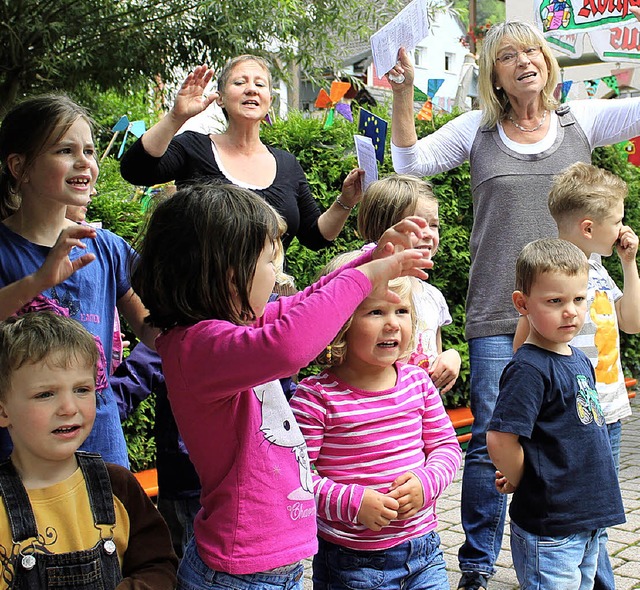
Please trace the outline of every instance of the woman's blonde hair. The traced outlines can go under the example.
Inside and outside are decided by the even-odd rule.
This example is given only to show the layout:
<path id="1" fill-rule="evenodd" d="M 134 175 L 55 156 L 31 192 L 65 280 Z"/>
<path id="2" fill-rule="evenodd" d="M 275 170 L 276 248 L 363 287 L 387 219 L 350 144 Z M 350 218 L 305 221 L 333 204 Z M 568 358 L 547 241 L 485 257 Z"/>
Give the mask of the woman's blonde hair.
<path id="1" fill-rule="evenodd" d="M 430 183 L 422 179 L 408 175 L 391 175 L 373 182 L 367 188 L 358 209 L 357 224 L 359 234 L 367 242 L 377 242 L 384 232 L 405 217 L 408 209 L 414 212 L 420 198 L 428 199 L 437 205 L 438 201 L 433 192 Z"/>
<path id="2" fill-rule="evenodd" d="M 555 110 L 559 105 L 553 95 L 559 79 L 559 65 L 542 33 L 532 25 L 528 23 L 514 20 L 493 25 L 485 37 L 479 59 L 479 78 L 478 83 L 481 108 L 483 112 L 482 119 L 482 125 L 491 128 L 496 126 L 498 122 L 504 118 L 510 109 L 510 103 L 507 95 L 503 89 L 497 89 L 495 85 L 495 66 L 499 48 L 504 38 L 512 39 L 515 44 L 524 47 L 539 46 L 541 50 L 548 68 L 548 80 L 541 92 L 541 96 L 543 107 L 548 110 Z"/>
<path id="3" fill-rule="evenodd" d="M 332 341 L 316 359 L 315 362 L 320 365 L 327 366 L 337 366 L 342 364 L 347 354 L 346 334 L 351 326 L 353 319 L 353 314 L 342 327 Z M 415 325 L 415 312 L 412 295 L 412 281 L 410 277 L 400 277 L 389 281 L 388 288 L 398 295 L 402 299 L 408 298 L 410 304 L 410 308 L 412 327 L 412 332 L 411 339 L 407 347 L 406 354 L 410 354 L 414 347 Z M 322 270 L 320 274 L 323 276 L 328 275 L 346 264 L 362 256 L 362 250 L 346 252 L 338 255 L 328 262 Z"/>

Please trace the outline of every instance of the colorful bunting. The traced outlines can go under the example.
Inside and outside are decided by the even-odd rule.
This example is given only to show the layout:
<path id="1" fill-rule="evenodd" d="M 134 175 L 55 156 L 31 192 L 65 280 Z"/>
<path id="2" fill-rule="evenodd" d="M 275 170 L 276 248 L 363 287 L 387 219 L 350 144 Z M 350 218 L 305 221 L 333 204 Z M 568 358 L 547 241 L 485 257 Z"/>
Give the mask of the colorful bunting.
<path id="1" fill-rule="evenodd" d="M 634 137 L 627 141 L 625 147 L 628 157 L 628 161 L 632 164 L 636 166 L 640 166 L 640 137 Z"/>
<path id="2" fill-rule="evenodd" d="M 428 88 L 427 92 L 428 96 L 432 99 L 435 95 L 444 82 L 444 79 L 428 79 Z"/>
<path id="3" fill-rule="evenodd" d="M 350 122 L 354 122 L 349 104 L 340 102 L 352 85 L 348 82 L 332 81 L 329 95 L 324 89 L 320 89 L 315 104 L 316 108 L 321 108 L 328 109 L 325 118 L 324 129 L 330 127 L 334 122 L 336 110 L 342 116 Z"/>
<path id="4" fill-rule="evenodd" d="M 414 86 L 414 101 L 418 101 L 423 102 L 428 100 L 429 96 L 416 86 Z"/>
<path id="5" fill-rule="evenodd" d="M 610 76 L 606 76 L 599 79 L 604 82 L 614 93 L 617 97 L 620 94 L 617 76 L 614 75 Z"/>
<path id="6" fill-rule="evenodd" d="M 372 140 L 376 153 L 376 159 L 381 165 L 383 162 L 388 122 L 361 107 L 359 116 L 358 131 Z"/>
<path id="7" fill-rule="evenodd" d="M 597 91 L 598 86 L 599 82 L 599 78 L 594 80 L 585 80 L 584 83 L 588 97 L 590 98 L 594 97 Z"/>
<path id="8" fill-rule="evenodd" d="M 573 81 L 569 80 L 561 82 L 561 86 L 560 101 L 563 104 L 566 100 L 569 92 L 572 86 L 573 82 Z"/>
<path id="9" fill-rule="evenodd" d="M 422 120 L 429 121 L 433 121 L 433 105 L 430 99 L 425 102 L 423 106 L 417 115 L 417 119 Z"/>

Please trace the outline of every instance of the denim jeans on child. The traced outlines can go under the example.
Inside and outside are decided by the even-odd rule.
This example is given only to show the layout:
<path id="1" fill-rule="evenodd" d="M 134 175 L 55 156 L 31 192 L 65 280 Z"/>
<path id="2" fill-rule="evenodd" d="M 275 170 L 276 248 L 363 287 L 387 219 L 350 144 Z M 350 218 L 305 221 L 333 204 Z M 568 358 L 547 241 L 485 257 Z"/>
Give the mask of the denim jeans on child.
<path id="1" fill-rule="evenodd" d="M 607 549 L 607 544 L 608 538 L 607 529 L 601 529 L 601 534 L 599 540 L 599 549 L 597 565 L 597 570 L 594 582 L 594 590 L 615 590 L 615 579 Z M 619 470 L 621 435 L 622 425 L 620 419 L 618 421 L 607 425 L 608 433 L 617 474 Z"/>
<path id="2" fill-rule="evenodd" d="M 285 574 L 265 573 L 234 575 L 210 569 L 198 555 L 194 536 L 188 544 L 178 570 L 178 581 L 177 590 L 303 590 L 303 583 L 304 567 L 301 563 Z"/>
<path id="3" fill-rule="evenodd" d="M 578 533 L 563 537 L 550 537 L 534 535 L 525 531 L 511 521 L 511 546 L 513 562 L 521 590 L 592 590 L 597 562 L 600 530 Z"/>
<path id="4" fill-rule="evenodd" d="M 449 583 L 439 537 L 435 531 L 388 549 L 376 551 L 363 551 L 348 549 L 326 541 L 320 538 L 318 552 L 313 561 L 313 580 L 314 590 L 396 590 L 400 588 L 404 590 L 449 590 Z"/>
<path id="5" fill-rule="evenodd" d="M 458 553 L 459 567 L 462 572 L 478 572 L 490 575 L 496 572 L 494 565 L 498 557 L 502 540 L 506 513 L 507 497 L 497 492 L 495 485 L 495 469 L 489 457 L 486 442 L 486 432 L 494 410 L 499 390 L 499 379 L 504 368 L 513 355 L 513 335 L 500 335 L 469 340 L 471 409 L 474 419 L 471 438 L 466 452 L 462 483 L 461 514 L 465 540 Z"/>

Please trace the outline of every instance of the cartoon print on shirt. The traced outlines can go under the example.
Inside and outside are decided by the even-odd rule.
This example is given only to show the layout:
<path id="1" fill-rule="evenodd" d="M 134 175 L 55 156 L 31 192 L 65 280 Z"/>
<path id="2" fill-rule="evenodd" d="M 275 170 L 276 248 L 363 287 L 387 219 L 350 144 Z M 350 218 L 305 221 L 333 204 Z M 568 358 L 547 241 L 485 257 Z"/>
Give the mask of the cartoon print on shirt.
<path id="1" fill-rule="evenodd" d="M 615 322 L 613 306 L 606 292 L 596 290 L 589 312 L 591 319 L 596 327 L 595 340 L 595 345 L 598 351 L 598 361 L 595 369 L 597 382 L 607 384 L 616 383 L 619 379 L 617 362 L 618 358 L 618 330 Z"/>
<path id="2" fill-rule="evenodd" d="M 261 404 L 262 414 L 262 421 L 260 429 L 267 441 L 274 445 L 292 449 L 299 467 L 299 471 L 301 487 L 308 493 L 313 494 L 313 484 L 305 440 L 295 419 L 284 394 L 279 379 L 265 384 L 254 387 L 254 393 Z"/>
<path id="3" fill-rule="evenodd" d="M 604 414 L 599 402 L 596 390 L 590 386 L 586 376 L 578 374 L 576 377 L 579 389 L 576 395 L 576 407 L 578 416 L 581 422 L 586 425 L 594 421 L 599 426 L 603 426 L 605 421 Z"/>

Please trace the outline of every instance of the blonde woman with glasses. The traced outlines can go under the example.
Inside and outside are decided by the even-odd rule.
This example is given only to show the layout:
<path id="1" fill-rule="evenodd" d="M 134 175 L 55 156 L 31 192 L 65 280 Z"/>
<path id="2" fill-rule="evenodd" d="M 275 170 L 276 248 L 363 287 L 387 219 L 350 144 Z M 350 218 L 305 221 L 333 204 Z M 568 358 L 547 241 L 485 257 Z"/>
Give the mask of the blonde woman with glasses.
<path id="1" fill-rule="evenodd" d="M 640 99 L 602 100 L 575 100 L 559 105 L 553 94 L 559 80 L 559 65 L 541 32 L 528 23 L 512 21 L 494 25 L 486 36 L 479 59 L 480 108 L 460 115 L 431 135 L 418 140 L 415 127 L 413 103 L 414 68 L 405 50 L 400 50 L 396 67 L 388 74 L 403 82 L 393 82 L 392 152 L 395 172 L 427 177 L 453 168 L 468 160 L 470 165 L 474 220 L 470 242 L 471 262 L 467 301 L 466 336 L 469 342 L 471 403 L 474 420 L 472 437 L 466 454 L 462 490 L 462 522 L 466 538 L 458 554 L 462 575 L 458 588 L 478 590 L 487 587 L 500 551 L 507 497 L 496 492 L 494 470 L 486 449 L 486 430 L 495 405 L 500 374 L 512 355 L 512 343 L 518 318 L 511 301 L 517 255 L 527 242 L 558 235 L 546 203 L 552 176 L 576 161 L 590 162 L 592 149 L 634 137 L 640 133 Z M 596 580 L 596 588 L 613 588 L 613 574 L 605 552 L 598 568 L 603 580 Z"/>

